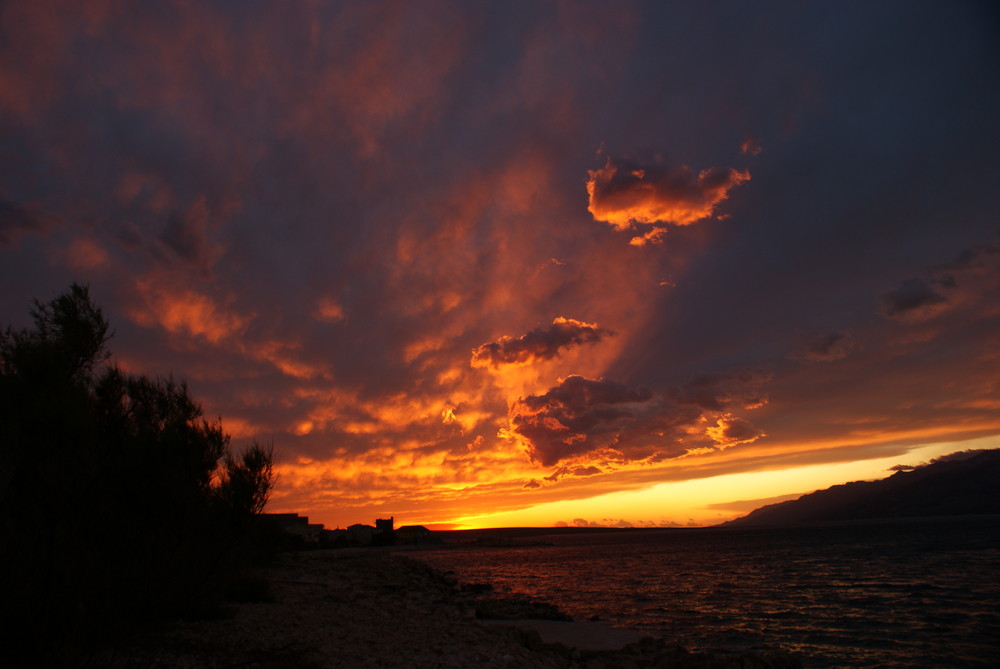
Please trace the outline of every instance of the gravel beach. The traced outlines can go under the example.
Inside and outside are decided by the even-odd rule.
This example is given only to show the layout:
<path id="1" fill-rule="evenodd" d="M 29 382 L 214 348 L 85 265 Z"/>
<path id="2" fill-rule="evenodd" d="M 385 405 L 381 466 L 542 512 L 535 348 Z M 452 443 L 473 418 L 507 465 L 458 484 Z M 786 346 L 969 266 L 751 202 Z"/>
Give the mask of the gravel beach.
<path id="1" fill-rule="evenodd" d="M 278 556 L 273 564 L 250 575 L 249 586 L 214 619 L 177 621 L 144 631 L 90 658 L 87 664 L 117 669 L 160 668 L 259 668 L 396 667 L 419 668 L 456 667 L 511 668 L 522 667 L 608 669 L 615 667 L 781 668 L 802 666 L 798 659 L 782 654 L 749 652 L 719 654 L 694 653 L 631 630 L 617 630 L 602 623 L 573 622 L 549 605 L 494 597 L 486 584 L 461 584 L 418 561 L 383 550 L 292 552 Z"/>

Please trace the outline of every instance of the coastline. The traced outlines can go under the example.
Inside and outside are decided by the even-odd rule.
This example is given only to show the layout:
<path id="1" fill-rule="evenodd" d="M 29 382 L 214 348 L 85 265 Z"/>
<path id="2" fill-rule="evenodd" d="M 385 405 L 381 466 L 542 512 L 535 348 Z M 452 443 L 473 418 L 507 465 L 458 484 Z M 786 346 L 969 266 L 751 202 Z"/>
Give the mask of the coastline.
<path id="1" fill-rule="evenodd" d="M 419 561 L 418 553 L 399 554 L 389 549 L 307 551 L 277 555 L 273 563 L 247 574 L 253 596 L 237 597 L 259 601 L 229 602 L 215 619 L 176 621 L 145 630 L 93 656 L 94 665 L 122 669 L 165 667 L 258 667 L 264 669 L 340 667 L 443 667 L 608 669 L 612 667 L 739 668 L 783 669 L 803 666 L 798 659 L 783 653 L 692 653 L 665 640 L 595 622 L 573 621 L 550 605 L 494 596 L 489 584 L 463 584 Z"/>

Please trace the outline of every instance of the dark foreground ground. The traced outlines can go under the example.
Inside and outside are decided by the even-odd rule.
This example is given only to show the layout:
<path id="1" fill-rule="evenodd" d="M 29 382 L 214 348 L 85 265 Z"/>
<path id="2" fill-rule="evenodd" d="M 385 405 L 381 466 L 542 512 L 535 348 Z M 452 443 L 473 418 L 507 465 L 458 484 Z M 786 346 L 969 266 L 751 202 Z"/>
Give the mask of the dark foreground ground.
<path id="1" fill-rule="evenodd" d="M 273 565 L 249 575 L 231 594 L 232 601 L 209 620 L 178 621 L 148 630 L 88 658 L 86 665 L 119 669 L 203 667 L 221 668 L 252 667 L 263 669 L 293 668 L 364 667 L 606 668 L 787 668 L 803 666 L 795 657 L 772 653 L 695 654 L 661 640 L 591 622 L 570 622 L 550 605 L 497 598 L 485 584 L 460 584 L 417 561 L 381 550 L 295 552 L 278 556 Z"/>

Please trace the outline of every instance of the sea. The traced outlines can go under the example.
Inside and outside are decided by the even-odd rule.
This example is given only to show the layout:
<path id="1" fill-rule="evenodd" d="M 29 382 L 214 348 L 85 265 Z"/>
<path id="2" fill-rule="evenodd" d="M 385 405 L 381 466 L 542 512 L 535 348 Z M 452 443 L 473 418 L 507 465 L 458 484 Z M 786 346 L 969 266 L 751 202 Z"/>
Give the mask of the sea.
<path id="1" fill-rule="evenodd" d="M 412 554 L 438 569 L 452 571 L 462 583 L 492 583 L 496 592 L 550 602 L 577 619 L 599 618 L 617 626 L 641 629 L 694 650 L 786 649 L 801 658 L 805 667 L 1000 667 L 1000 518 L 982 516 L 780 528 L 740 529 L 733 527 L 571 533 L 563 530 L 512 539 L 514 546 L 489 546 L 458 543 Z"/>

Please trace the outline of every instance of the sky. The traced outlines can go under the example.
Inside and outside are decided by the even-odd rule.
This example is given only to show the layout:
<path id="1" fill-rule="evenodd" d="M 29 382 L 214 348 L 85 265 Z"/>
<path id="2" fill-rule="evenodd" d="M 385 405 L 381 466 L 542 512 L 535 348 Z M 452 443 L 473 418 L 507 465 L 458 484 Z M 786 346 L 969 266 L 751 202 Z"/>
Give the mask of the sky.
<path id="1" fill-rule="evenodd" d="M 1000 12 L 989 2 L 186 2 L 7 0 L 0 4 L 0 309 L 3 324 L 25 328 L 32 299 L 50 300 L 76 282 L 86 284 L 114 327 L 113 360 L 127 372 L 184 379 L 209 418 L 220 418 L 237 449 L 254 439 L 275 444 L 280 475 L 269 510 L 299 512 L 332 528 L 392 516 L 398 526 L 704 525 L 728 520 L 761 505 L 851 480 L 881 478 L 896 464 L 917 464 L 956 450 L 1000 447 Z"/>

